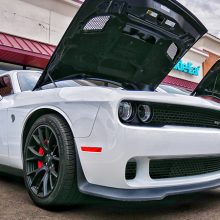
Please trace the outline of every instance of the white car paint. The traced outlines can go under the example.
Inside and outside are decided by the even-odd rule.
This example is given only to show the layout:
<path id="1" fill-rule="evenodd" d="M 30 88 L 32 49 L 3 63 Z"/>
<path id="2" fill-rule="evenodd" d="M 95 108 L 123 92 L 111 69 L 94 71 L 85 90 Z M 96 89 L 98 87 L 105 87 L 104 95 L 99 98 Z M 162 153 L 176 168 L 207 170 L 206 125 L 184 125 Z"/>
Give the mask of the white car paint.
<path id="1" fill-rule="evenodd" d="M 28 118 L 36 111 L 40 109 L 51 109 L 62 115 L 68 123 L 73 133 L 82 168 L 86 179 L 90 183 L 96 185 L 121 189 L 135 189 L 158 188 L 168 186 L 187 185 L 197 183 L 201 184 L 210 181 L 220 179 L 220 172 L 196 176 L 159 180 L 152 180 L 148 174 L 149 160 L 157 158 L 162 159 L 162 158 L 210 156 L 220 155 L 219 142 L 220 144 L 220 130 L 212 128 L 195 128 L 184 126 L 166 126 L 159 128 L 150 127 L 128 126 L 121 123 L 118 117 L 118 111 L 119 103 L 123 100 L 130 100 L 154 102 L 175 104 L 220 110 L 220 104 L 196 97 L 152 92 L 136 92 L 110 88 L 98 87 L 86 87 L 58 88 L 45 90 L 21 92 L 17 78 L 17 70 L 5 73 L 11 77 L 13 83 L 15 94 L 3 98 L 0 102 L 0 120 L 1 124 L 0 137 L 0 164 L 9 166 L 14 168 L 23 169 L 22 144 L 23 131 Z M 137 177 L 133 180 L 127 181 L 125 178 L 125 168 L 128 161 L 133 158 L 137 161 Z M 81 146 L 88 146 L 103 147 L 103 153 L 90 153 L 81 151 Z M 14 123 L 11 118 L 12 114 L 16 117 Z"/>

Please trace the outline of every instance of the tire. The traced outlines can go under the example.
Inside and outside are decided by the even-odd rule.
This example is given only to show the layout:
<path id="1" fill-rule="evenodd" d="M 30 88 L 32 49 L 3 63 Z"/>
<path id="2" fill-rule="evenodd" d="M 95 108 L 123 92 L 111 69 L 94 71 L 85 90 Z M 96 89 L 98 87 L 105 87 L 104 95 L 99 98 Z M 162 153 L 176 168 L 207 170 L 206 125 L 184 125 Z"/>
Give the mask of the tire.
<path id="1" fill-rule="evenodd" d="M 35 121 L 29 132 L 25 142 L 23 158 L 24 158 L 24 178 L 26 187 L 31 198 L 35 204 L 43 208 L 50 209 L 59 206 L 65 207 L 78 204 L 80 197 L 80 192 L 78 192 L 76 166 L 76 156 L 74 140 L 71 130 L 65 120 L 56 114 L 46 114 Z"/>

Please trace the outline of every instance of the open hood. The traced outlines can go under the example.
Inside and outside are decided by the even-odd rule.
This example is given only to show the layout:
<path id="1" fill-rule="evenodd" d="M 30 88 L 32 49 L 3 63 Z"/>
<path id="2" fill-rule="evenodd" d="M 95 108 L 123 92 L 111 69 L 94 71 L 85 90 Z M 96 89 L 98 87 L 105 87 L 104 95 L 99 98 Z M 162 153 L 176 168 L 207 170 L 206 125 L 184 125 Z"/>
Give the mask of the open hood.
<path id="1" fill-rule="evenodd" d="M 87 0 L 82 6 L 70 25 L 58 46 L 36 86 L 36 89 L 52 81 L 57 81 L 70 78 L 97 79 L 102 79 L 120 83 L 124 88 L 134 90 L 140 90 L 147 89 L 154 90 L 182 57 L 207 31 L 201 22 L 188 10 L 175 0 Z"/>
<path id="2" fill-rule="evenodd" d="M 197 87 L 193 92 L 192 95 L 197 96 L 204 97 L 204 98 L 219 102 L 220 102 L 220 60 L 214 64 L 214 65 L 203 79 Z"/>

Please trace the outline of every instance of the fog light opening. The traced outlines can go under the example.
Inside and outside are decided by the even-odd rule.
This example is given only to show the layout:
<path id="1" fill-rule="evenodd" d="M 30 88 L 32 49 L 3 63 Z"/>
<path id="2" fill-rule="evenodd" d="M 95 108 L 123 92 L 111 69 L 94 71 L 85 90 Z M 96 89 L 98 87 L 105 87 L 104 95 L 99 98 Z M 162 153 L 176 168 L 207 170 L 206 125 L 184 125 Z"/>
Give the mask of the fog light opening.
<path id="1" fill-rule="evenodd" d="M 129 160 L 126 166 L 125 177 L 126 180 L 134 180 L 136 178 L 137 168 L 137 162 L 133 159 L 131 160 Z"/>

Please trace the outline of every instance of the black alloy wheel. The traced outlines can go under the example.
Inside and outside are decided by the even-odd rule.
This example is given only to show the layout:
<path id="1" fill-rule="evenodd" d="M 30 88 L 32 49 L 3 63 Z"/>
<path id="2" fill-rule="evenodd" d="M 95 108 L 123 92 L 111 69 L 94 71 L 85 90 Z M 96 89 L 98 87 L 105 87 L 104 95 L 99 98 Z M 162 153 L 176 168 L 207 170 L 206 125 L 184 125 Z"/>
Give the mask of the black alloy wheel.
<path id="1" fill-rule="evenodd" d="M 23 159 L 24 167 L 24 178 L 26 187 L 30 196 L 34 203 L 41 207 L 50 209 L 59 206 L 70 206 L 79 202 L 81 195 L 78 190 L 76 170 L 76 156 L 74 139 L 70 128 L 65 120 L 60 116 L 53 114 L 48 114 L 41 117 L 33 123 L 25 142 Z"/>
<path id="2" fill-rule="evenodd" d="M 53 190 L 57 183 L 59 172 L 60 159 L 59 158 L 59 151 L 60 147 L 55 133 L 50 126 L 41 126 L 37 128 L 32 134 L 29 142 L 29 146 L 27 146 L 26 164 L 27 172 L 28 183 L 30 187 L 34 194 L 38 196 L 43 198 L 49 195 Z"/>

